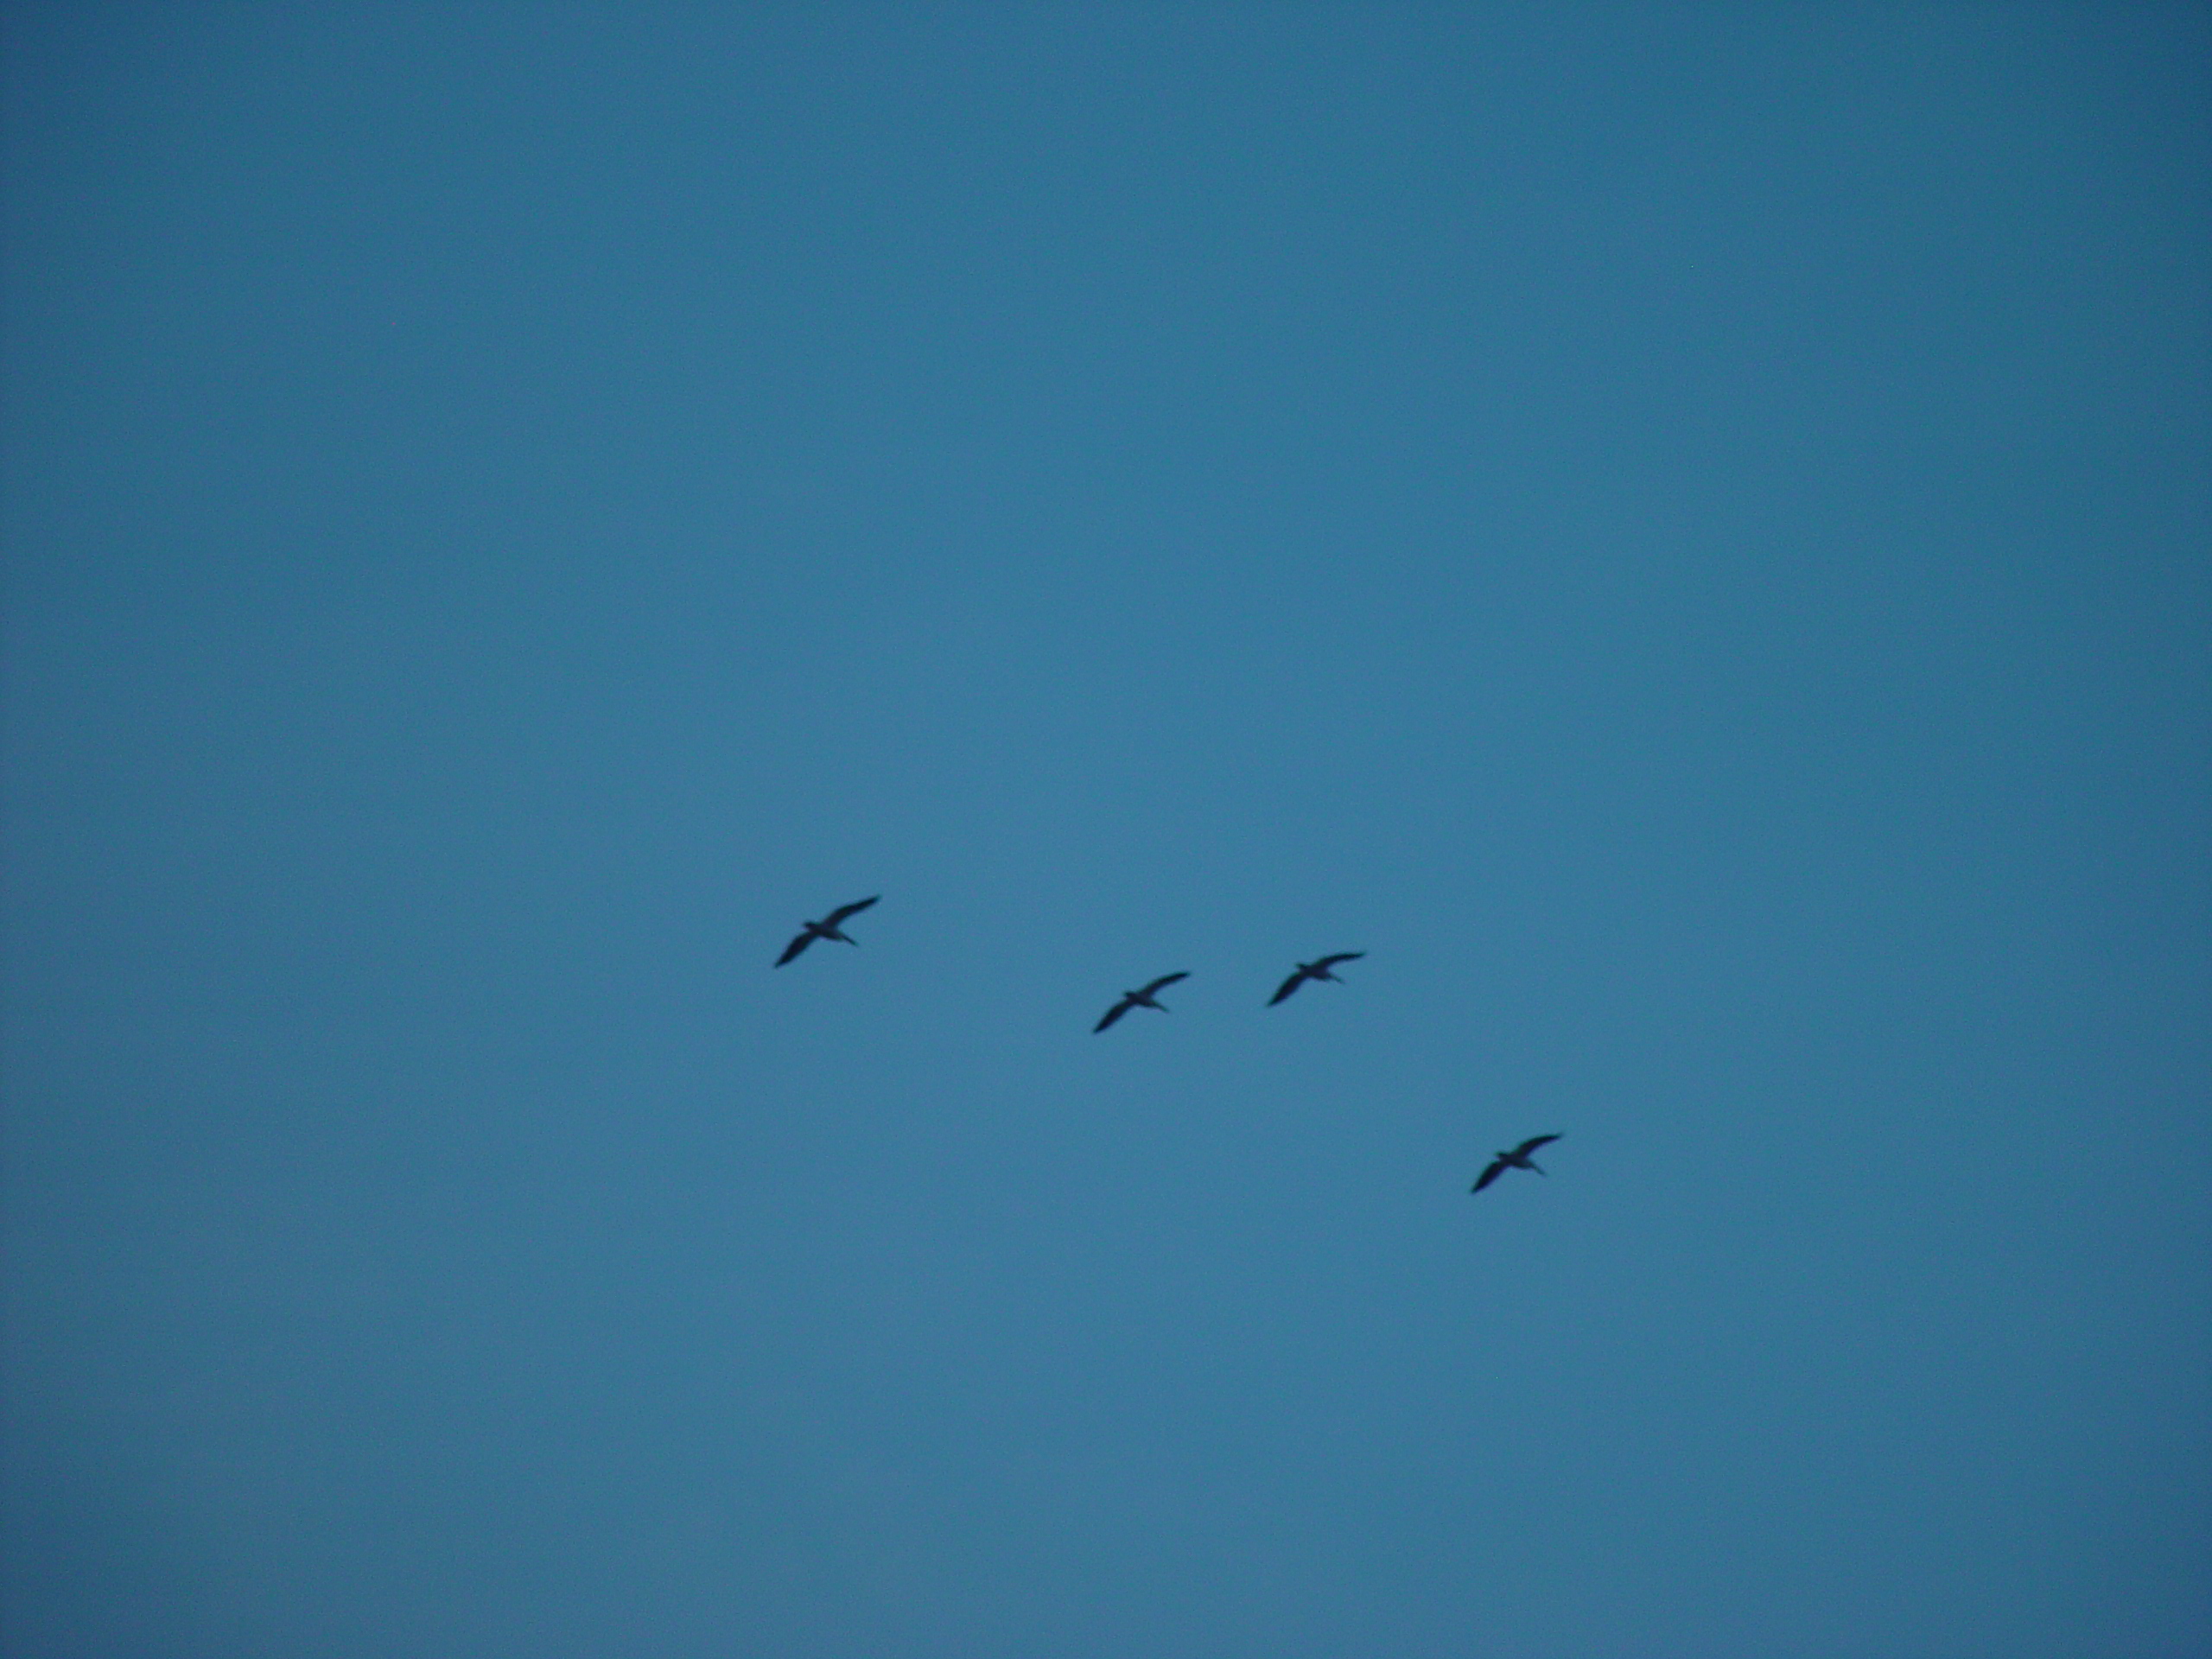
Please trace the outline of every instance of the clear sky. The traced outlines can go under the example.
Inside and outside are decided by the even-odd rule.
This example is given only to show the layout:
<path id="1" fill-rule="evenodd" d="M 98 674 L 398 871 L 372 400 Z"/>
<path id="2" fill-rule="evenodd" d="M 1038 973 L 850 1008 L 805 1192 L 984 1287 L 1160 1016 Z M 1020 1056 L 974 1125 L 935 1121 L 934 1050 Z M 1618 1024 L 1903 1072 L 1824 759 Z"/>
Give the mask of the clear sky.
<path id="1" fill-rule="evenodd" d="M 1116 1659 L 2193 1659 L 2212 1649 L 2212 34 L 2201 8 L 14 5 L 4 46 L 4 1623 L 10 1659 L 595 1659 L 603 1655 Z M 800 920 L 878 892 L 853 936 L 770 969 Z M 1467 1192 L 1492 1150 L 1546 1131 L 1546 1169 Z M 1090 1033 L 1121 990 L 1179 969 L 1167 1006 Z M 1268 1009 L 1293 963 L 1337 950 L 1366 957 Z"/>

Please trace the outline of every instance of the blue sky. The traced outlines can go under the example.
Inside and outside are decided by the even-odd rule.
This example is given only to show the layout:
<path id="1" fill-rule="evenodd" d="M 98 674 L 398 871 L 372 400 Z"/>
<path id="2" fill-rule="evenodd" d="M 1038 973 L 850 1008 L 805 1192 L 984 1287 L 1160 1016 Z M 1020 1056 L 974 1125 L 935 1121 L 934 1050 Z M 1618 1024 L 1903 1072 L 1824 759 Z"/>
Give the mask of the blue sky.
<path id="1" fill-rule="evenodd" d="M 22 1659 L 576 1655 L 2049 1656 L 2197 1655 L 2212 1637 L 2212 29 L 2191 9 L 16 6 L 5 20 L 4 427 L 4 1637 Z M 880 891 L 855 937 L 769 969 L 799 920 Z M 1548 1174 L 1465 1191 L 1494 1148 L 1549 1130 Z M 1122 988 L 1179 969 L 1168 1014 L 1090 1027 Z M 1293 962 L 1343 949 L 1345 982 L 1262 1006 Z"/>

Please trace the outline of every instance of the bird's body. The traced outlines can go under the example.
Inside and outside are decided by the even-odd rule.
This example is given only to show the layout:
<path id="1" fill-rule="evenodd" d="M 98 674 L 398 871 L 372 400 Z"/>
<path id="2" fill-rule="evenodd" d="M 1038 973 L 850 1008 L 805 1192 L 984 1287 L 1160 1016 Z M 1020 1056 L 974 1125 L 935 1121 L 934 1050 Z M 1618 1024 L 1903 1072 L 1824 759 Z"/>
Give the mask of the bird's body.
<path id="1" fill-rule="evenodd" d="M 1169 1011 L 1155 1000 L 1157 993 L 1166 986 L 1188 977 L 1188 972 L 1177 972 L 1160 976 L 1140 989 L 1127 991 L 1117 1003 L 1107 1011 L 1094 1028 L 1094 1034 L 1103 1032 L 1113 1025 L 1133 1007 L 1144 1007 L 1164 1012 Z"/>
<path id="2" fill-rule="evenodd" d="M 856 945 L 858 942 L 852 939 L 842 931 L 842 924 L 848 918 L 875 904 L 880 894 L 841 906 L 819 921 L 808 921 L 803 924 L 803 931 L 791 941 L 773 966 L 779 967 L 793 960 L 817 939 L 834 940 Z"/>
<path id="3" fill-rule="evenodd" d="M 1363 956 L 1364 952 L 1344 952 L 1326 956 L 1312 963 L 1301 963 L 1269 1000 L 1268 1006 L 1272 1007 L 1283 1001 L 1310 980 L 1341 982 L 1331 969 L 1336 964 L 1358 959 Z"/>
<path id="4" fill-rule="evenodd" d="M 1541 1174 L 1546 1173 L 1534 1161 L 1531 1155 L 1535 1150 L 1563 1137 L 1556 1133 L 1531 1137 L 1513 1149 L 1499 1151 L 1471 1188 L 1471 1192 L 1479 1192 L 1508 1168 L 1527 1169 Z"/>

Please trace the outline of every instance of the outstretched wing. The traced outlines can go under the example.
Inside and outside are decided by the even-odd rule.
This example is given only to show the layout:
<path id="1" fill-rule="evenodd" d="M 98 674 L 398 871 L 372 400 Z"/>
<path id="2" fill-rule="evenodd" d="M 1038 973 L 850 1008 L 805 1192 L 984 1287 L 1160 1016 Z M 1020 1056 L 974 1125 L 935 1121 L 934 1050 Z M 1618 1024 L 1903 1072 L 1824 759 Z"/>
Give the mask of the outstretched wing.
<path id="1" fill-rule="evenodd" d="M 1503 1157 L 1495 1160 L 1485 1168 L 1471 1189 L 1471 1192 L 1478 1192 L 1492 1182 L 1509 1166 Z"/>
<path id="2" fill-rule="evenodd" d="M 808 948 L 817 936 L 811 931 L 803 931 L 790 943 L 773 965 L 779 968 L 791 962 Z"/>
<path id="3" fill-rule="evenodd" d="M 1094 1034 L 1103 1032 L 1113 1025 L 1127 1013 L 1135 1004 L 1132 999 L 1125 997 L 1109 1010 L 1094 1027 Z"/>
<path id="4" fill-rule="evenodd" d="M 1281 986 L 1269 1000 L 1268 1006 L 1271 1007 L 1280 1003 L 1296 991 L 1308 976 L 1302 969 L 1293 973 Z"/>
<path id="5" fill-rule="evenodd" d="M 1165 987 L 1191 976 L 1187 971 L 1180 971 L 1160 976 L 1146 986 L 1141 994 L 1145 996 L 1154 995 Z"/>
<path id="6" fill-rule="evenodd" d="M 1530 1138 L 1521 1144 L 1516 1149 L 1516 1156 L 1527 1156 L 1533 1151 L 1563 1137 L 1557 1134 L 1549 1134 Z"/>
<path id="7" fill-rule="evenodd" d="M 1365 952 L 1344 952 L 1324 957 L 1313 965 L 1317 969 L 1325 971 L 1338 963 L 1359 959 L 1364 956 Z"/>
<path id="8" fill-rule="evenodd" d="M 831 912 L 826 919 L 826 925 L 833 927 L 839 925 L 843 920 L 871 906 L 880 899 L 880 894 L 859 901 L 842 906 Z"/>

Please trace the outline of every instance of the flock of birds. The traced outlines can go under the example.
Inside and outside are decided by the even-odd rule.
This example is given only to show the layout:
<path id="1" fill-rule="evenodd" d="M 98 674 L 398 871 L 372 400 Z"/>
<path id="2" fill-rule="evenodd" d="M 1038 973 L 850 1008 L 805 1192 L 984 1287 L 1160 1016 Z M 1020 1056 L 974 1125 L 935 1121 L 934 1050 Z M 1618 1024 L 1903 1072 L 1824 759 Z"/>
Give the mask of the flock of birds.
<path id="1" fill-rule="evenodd" d="M 819 920 L 806 921 L 772 965 L 779 968 L 793 961 L 818 939 L 858 945 L 842 929 L 842 923 L 879 902 L 880 894 L 836 907 Z M 1094 1034 L 1108 1030 L 1135 1007 L 1169 1012 L 1156 996 L 1166 988 L 1190 976 L 1186 970 L 1163 975 L 1139 988 L 1124 991 L 1092 1028 Z M 1478 1193 L 1510 1168 L 1545 1173 L 1530 1155 L 1537 1149 L 1563 1137 L 1556 1133 L 1531 1137 L 1512 1149 L 1498 1151 L 1469 1190 Z M 1329 954 L 1309 963 L 1300 963 L 1268 1000 L 1268 1007 L 1281 1004 L 1309 982 L 1342 982 L 1332 970 L 1338 964 L 1360 959 L 1365 953 L 1355 951 Z"/>

